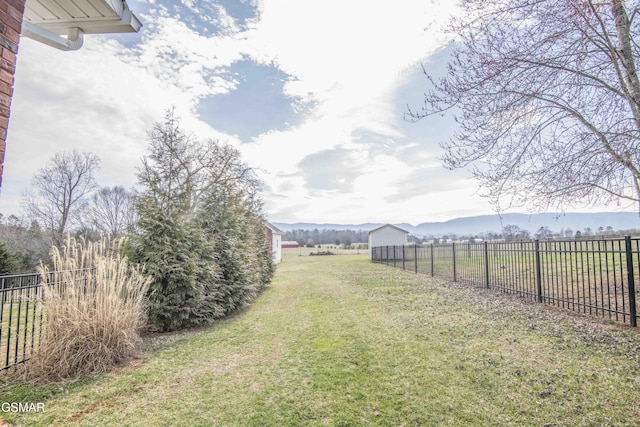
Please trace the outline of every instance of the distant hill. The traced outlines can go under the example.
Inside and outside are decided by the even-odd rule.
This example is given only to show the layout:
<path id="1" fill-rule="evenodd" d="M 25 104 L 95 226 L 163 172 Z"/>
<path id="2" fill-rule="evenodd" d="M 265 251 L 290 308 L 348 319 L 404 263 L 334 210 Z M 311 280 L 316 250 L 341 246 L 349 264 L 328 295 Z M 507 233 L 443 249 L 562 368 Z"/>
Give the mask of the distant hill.
<path id="1" fill-rule="evenodd" d="M 408 231 L 413 235 L 424 236 L 432 235 L 438 237 L 446 234 L 469 235 L 490 232 L 500 232 L 505 225 L 514 225 L 534 233 L 542 227 L 548 227 L 551 231 L 556 232 L 569 228 L 574 231 L 583 230 L 588 227 L 595 233 L 599 227 L 611 227 L 616 230 L 640 229 L 640 217 L 638 213 L 632 212 L 600 212 L 598 213 L 572 213 L 558 214 L 550 213 L 528 214 L 511 213 L 499 215 L 488 215 L 458 218 L 442 222 L 426 222 L 415 226 L 407 223 L 393 224 Z M 288 223 L 273 222 L 277 227 L 284 231 L 300 229 L 307 230 L 319 229 L 354 230 L 362 230 L 369 231 L 385 224 L 379 223 L 347 224 Z"/>

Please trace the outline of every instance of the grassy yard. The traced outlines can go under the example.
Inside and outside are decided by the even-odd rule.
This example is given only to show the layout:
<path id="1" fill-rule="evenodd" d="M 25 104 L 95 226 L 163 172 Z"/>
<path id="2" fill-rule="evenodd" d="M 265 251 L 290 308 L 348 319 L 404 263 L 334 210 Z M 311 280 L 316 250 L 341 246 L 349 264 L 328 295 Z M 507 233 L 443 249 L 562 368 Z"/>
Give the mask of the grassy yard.
<path id="1" fill-rule="evenodd" d="M 640 337 L 637 330 L 606 324 L 481 289 L 446 283 L 368 262 L 366 255 L 337 256 L 290 256 L 279 265 L 275 281 L 250 308 L 209 328 L 149 338 L 146 354 L 116 372 L 71 384 L 58 384 L 46 387 L 25 386 L 0 389 L 0 402 L 45 402 L 45 413 L 21 414 L 2 412 L 0 417 L 19 425 L 208 426 L 367 426 L 546 426 L 637 425 L 640 415 Z"/>

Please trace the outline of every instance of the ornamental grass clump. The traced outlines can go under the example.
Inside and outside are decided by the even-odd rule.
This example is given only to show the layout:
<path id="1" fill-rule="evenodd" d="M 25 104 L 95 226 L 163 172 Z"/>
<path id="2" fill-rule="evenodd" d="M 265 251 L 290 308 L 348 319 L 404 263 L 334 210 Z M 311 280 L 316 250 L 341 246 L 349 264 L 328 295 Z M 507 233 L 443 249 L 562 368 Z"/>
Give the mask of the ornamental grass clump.
<path id="1" fill-rule="evenodd" d="M 131 265 L 121 252 L 122 240 L 112 242 L 103 237 L 99 242 L 89 242 L 68 237 L 64 247 L 52 249 L 52 268 L 41 266 L 39 272 L 45 285 L 41 300 L 43 316 L 42 332 L 37 347 L 31 360 L 25 364 L 25 375 L 31 379 L 40 382 L 75 379 L 98 373 L 106 372 L 133 355 L 141 341 L 138 331 L 146 320 L 145 297 L 150 281 L 138 268 Z"/>

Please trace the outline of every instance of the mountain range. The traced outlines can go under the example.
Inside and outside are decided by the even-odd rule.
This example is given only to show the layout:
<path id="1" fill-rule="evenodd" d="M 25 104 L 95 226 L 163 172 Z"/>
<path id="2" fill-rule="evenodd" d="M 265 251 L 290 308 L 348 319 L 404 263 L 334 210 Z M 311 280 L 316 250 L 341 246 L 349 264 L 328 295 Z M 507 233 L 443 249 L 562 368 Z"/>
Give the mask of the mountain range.
<path id="1" fill-rule="evenodd" d="M 450 234 L 463 235 L 475 235 L 488 232 L 500 232 L 506 225 L 514 225 L 535 234 L 541 227 L 547 227 L 553 232 L 569 229 L 576 231 L 583 231 L 588 228 L 595 232 L 601 227 L 606 230 L 609 226 L 614 230 L 623 230 L 640 229 L 640 215 L 636 212 L 599 212 L 597 213 L 545 213 L 529 214 L 513 213 L 464 217 L 441 222 L 426 222 L 416 225 L 404 223 L 392 224 L 417 236 L 432 236 L 439 237 Z M 284 232 L 299 229 L 308 230 L 318 229 L 353 230 L 361 230 L 370 231 L 385 224 L 381 223 L 344 224 L 292 223 L 272 222 L 277 227 Z"/>

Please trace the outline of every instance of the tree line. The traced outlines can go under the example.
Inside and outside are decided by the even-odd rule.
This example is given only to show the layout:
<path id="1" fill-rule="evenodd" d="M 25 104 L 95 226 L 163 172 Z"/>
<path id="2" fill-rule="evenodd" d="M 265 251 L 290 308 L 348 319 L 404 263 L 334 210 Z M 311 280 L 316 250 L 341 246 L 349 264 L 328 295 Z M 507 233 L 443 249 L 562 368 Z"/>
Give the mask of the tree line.
<path id="1" fill-rule="evenodd" d="M 567 240 L 612 239 L 621 238 L 628 235 L 635 236 L 640 236 L 640 229 L 615 230 L 610 226 L 605 227 L 603 226 L 593 229 L 588 227 L 581 230 L 575 230 L 571 228 L 564 228 L 556 232 L 545 226 L 540 227 L 536 232 L 532 232 L 526 229 L 523 229 L 516 225 L 505 225 L 500 232 L 490 231 L 473 234 L 465 234 L 449 233 L 437 237 L 433 235 L 421 237 L 408 235 L 408 241 L 417 243 L 459 241 L 477 242 L 488 241 L 502 241 L 506 242 L 536 240 Z"/>
<path id="2" fill-rule="evenodd" d="M 368 242 L 368 232 L 363 230 L 354 230 L 320 229 L 316 229 L 311 230 L 307 229 L 297 229 L 283 232 L 282 241 L 295 241 L 301 246 L 313 246 L 319 244 L 329 244 L 344 245 L 348 246 L 354 243 L 364 243 Z"/>

